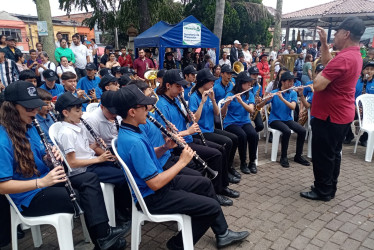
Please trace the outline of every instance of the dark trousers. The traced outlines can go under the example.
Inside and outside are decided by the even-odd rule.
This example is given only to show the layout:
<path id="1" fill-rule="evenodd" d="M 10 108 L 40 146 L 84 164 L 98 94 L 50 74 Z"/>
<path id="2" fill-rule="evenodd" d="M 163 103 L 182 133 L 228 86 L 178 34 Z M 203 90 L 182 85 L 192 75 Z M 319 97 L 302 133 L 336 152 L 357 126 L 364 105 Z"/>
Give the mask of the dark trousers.
<path id="1" fill-rule="evenodd" d="M 83 77 L 87 75 L 86 69 L 83 69 L 75 68 L 75 70 L 77 74 L 77 80 L 78 80 Z"/>
<path id="2" fill-rule="evenodd" d="M 298 123 L 292 120 L 288 121 L 281 121 L 277 120 L 269 124 L 271 128 L 278 130 L 282 132 L 281 147 L 281 157 L 287 157 L 287 152 L 289 143 L 289 139 L 291 134 L 291 130 L 293 130 L 296 134 L 297 132 L 296 154 L 297 156 L 301 156 L 303 151 L 303 147 L 306 134 L 306 132 L 305 128 Z M 313 155 L 313 159 L 314 161 L 314 157 Z"/>
<path id="3" fill-rule="evenodd" d="M 313 136 L 312 137 L 313 167 L 313 171 L 315 179 L 314 183 L 316 192 L 320 195 L 323 196 L 335 195 L 337 188 L 338 177 L 340 172 L 341 155 L 340 153 L 342 149 L 342 143 L 349 127 L 349 124 L 338 124 L 332 123 L 328 120 L 324 121 L 316 118 L 312 118 L 311 123 Z"/>
<path id="4" fill-rule="evenodd" d="M 11 239 L 11 235 L 10 224 L 11 226 L 10 219 L 10 206 L 8 201 L 5 196 L 6 195 L 0 195 L 0 242 L 0 246 L 5 246 L 9 244 Z"/>
<path id="5" fill-rule="evenodd" d="M 99 233 L 94 229 L 99 229 L 98 226 L 100 226 L 100 230 L 105 230 L 109 228 L 108 219 L 101 188 L 99 180 L 96 174 L 87 172 L 70 177 L 70 180 L 76 192 L 79 203 L 84 212 L 84 216 L 91 238 L 95 243 Z M 43 189 L 38 193 L 35 196 L 28 207 L 21 206 L 23 210 L 22 214 L 26 216 L 40 216 L 58 213 L 73 213 L 74 211 L 72 203 L 67 191 L 63 183 L 62 183 Z"/>
<path id="6" fill-rule="evenodd" d="M 233 124 L 226 127 L 225 130 L 234 134 L 238 137 L 238 148 L 241 164 L 245 164 L 246 162 L 246 149 L 248 145 L 248 149 L 250 162 L 255 162 L 259 138 L 257 133 L 253 127 L 250 123 L 248 123 L 241 126 Z"/>
<path id="7" fill-rule="evenodd" d="M 264 125 L 262 119 L 261 112 L 260 110 L 257 114 L 257 115 L 253 121 L 255 125 L 255 128 L 256 132 L 259 132 L 263 130 L 264 129 Z"/>
<path id="8" fill-rule="evenodd" d="M 297 122 L 298 122 L 299 118 L 299 114 L 300 110 L 298 103 L 297 102 L 295 107 L 294 114 L 294 121 Z"/>
<path id="9" fill-rule="evenodd" d="M 199 168 L 195 166 L 197 165 L 196 164 L 192 159 L 189 164 L 181 170 L 178 174 L 181 175 L 201 176 L 200 177 L 203 175 L 198 171 L 194 169 Z M 179 156 L 176 156 L 172 154 L 164 165 L 163 168 L 164 172 L 165 171 L 170 168 L 178 162 L 179 158 Z"/>
<path id="10" fill-rule="evenodd" d="M 205 177 L 190 176 L 184 175 L 177 175 L 171 182 L 153 194 L 146 197 L 144 199 L 150 212 L 157 214 L 168 214 L 176 213 L 185 214 L 191 216 L 193 237 L 194 245 L 201 238 L 210 227 L 216 235 L 222 234 L 226 232 L 228 226 L 221 208 L 215 197 L 215 193 L 211 181 Z M 177 236 L 177 244 L 182 246 L 182 236 L 180 232 Z"/>
<path id="11" fill-rule="evenodd" d="M 204 133 L 204 137 L 208 140 L 212 142 L 216 143 L 224 147 L 227 155 L 226 160 L 227 158 L 227 163 L 228 168 L 232 168 L 235 155 L 238 145 L 238 138 L 236 135 L 223 130 L 218 129 L 214 129 L 214 133 Z"/>

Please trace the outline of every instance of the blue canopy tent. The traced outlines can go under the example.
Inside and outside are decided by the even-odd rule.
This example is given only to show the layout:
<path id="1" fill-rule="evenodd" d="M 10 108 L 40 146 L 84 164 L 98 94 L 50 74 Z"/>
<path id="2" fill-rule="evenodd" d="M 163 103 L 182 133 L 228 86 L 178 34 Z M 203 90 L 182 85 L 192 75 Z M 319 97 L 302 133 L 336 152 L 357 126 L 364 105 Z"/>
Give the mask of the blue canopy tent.
<path id="1" fill-rule="evenodd" d="M 219 38 L 214 34 L 193 16 L 189 16 L 177 24 L 171 25 L 163 21 L 158 22 L 153 26 L 136 37 L 134 41 L 135 52 L 137 56 L 137 48 L 157 47 L 159 51 L 159 66 L 161 70 L 163 67 L 164 57 L 166 48 L 216 48 L 216 63 L 219 59 Z"/>

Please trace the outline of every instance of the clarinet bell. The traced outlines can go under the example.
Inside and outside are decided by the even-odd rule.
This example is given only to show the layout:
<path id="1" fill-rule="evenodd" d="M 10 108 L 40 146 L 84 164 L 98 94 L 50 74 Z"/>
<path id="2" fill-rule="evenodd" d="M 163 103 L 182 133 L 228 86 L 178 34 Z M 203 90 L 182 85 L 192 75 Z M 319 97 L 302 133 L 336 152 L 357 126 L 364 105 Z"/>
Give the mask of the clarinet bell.
<path id="1" fill-rule="evenodd" d="M 218 175 L 218 171 L 216 171 L 208 167 L 206 169 L 206 177 L 210 179 L 211 180 L 215 179 Z"/>

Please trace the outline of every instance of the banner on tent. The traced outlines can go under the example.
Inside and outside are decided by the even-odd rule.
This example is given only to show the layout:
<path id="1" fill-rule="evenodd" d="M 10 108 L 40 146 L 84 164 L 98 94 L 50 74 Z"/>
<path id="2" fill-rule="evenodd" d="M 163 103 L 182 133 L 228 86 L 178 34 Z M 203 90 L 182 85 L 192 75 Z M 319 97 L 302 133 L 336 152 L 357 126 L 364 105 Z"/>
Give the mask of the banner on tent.
<path id="1" fill-rule="evenodd" d="M 186 45 L 190 45 L 199 46 L 201 43 L 201 23 L 195 23 L 183 22 L 183 44 Z"/>

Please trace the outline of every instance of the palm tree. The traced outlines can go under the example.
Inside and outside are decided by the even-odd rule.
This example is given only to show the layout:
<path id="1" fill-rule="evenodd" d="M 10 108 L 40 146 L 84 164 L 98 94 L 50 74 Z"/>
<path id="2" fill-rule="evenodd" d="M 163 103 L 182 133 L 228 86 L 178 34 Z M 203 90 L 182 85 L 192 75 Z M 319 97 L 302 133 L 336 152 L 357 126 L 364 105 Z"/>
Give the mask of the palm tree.
<path id="1" fill-rule="evenodd" d="M 275 18 L 274 32 L 273 41 L 273 49 L 276 45 L 279 49 L 280 48 L 281 42 L 281 22 L 282 10 L 283 0 L 277 0 L 277 4 Z"/>

